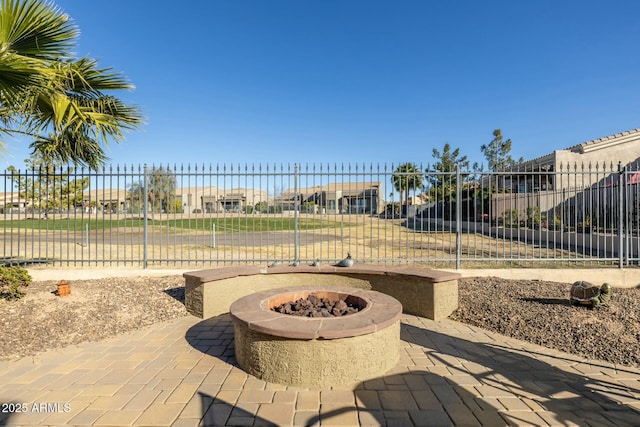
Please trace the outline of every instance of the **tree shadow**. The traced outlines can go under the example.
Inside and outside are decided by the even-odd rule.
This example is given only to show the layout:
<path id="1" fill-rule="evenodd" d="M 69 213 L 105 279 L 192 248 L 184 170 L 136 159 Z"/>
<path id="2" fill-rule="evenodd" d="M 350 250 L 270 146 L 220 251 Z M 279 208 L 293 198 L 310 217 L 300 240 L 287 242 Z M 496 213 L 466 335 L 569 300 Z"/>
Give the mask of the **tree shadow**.
<path id="1" fill-rule="evenodd" d="M 467 366 L 470 362 L 475 367 L 473 375 L 480 382 L 510 395 L 514 395 L 533 400 L 544 410 L 554 414 L 559 425 L 579 424 L 613 425 L 640 425 L 640 412 L 620 402 L 632 402 L 640 392 L 640 387 L 629 385 L 630 381 L 626 383 L 608 380 L 607 372 L 620 371 L 619 367 L 591 361 L 582 362 L 557 356 L 552 352 L 542 354 L 497 343 L 474 342 L 438 332 L 403 323 L 401 332 L 403 340 L 424 347 L 426 355 L 437 365 L 442 365 L 452 372 L 469 373 Z M 578 369 L 564 370 L 542 360 L 551 360 L 560 365 L 571 366 Z M 509 423 L 519 423 L 513 418 L 513 412 L 502 413 Z M 580 375 L 580 369 L 593 372 L 594 376 Z"/>
<path id="2" fill-rule="evenodd" d="M 202 427 L 227 426 L 232 425 L 241 426 L 245 425 L 274 426 L 277 425 L 261 417 L 258 417 L 251 413 L 234 405 L 205 393 L 198 391 L 201 403 L 202 411 L 202 417 L 198 425 Z"/>
<path id="3" fill-rule="evenodd" d="M 443 376 L 424 370 L 417 370 L 408 372 L 386 375 L 358 383 L 353 391 L 356 403 L 352 405 L 343 405 L 337 409 L 320 410 L 319 414 L 304 420 L 304 425 L 344 425 L 356 420 L 359 425 L 413 425 L 417 426 L 506 425 L 505 420 L 500 415 L 497 409 L 479 399 L 466 389 L 449 381 Z"/>
<path id="4" fill-rule="evenodd" d="M 498 411 L 462 387 L 449 383 L 442 376 L 426 371 L 412 371 L 406 373 L 387 375 L 358 383 L 353 391 L 354 399 L 353 403 L 322 404 L 318 410 L 298 413 L 291 421 L 291 425 L 311 426 L 330 425 L 363 425 L 380 426 L 391 425 L 442 426 L 475 425 L 490 425 L 495 426 L 507 424 Z M 278 426 L 276 422 L 256 415 L 221 399 L 199 391 L 202 410 L 201 426 L 247 425 Z"/>
<path id="5" fill-rule="evenodd" d="M 228 313 L 209 318 L 197 323 L 188 329 L 185 335 L 186 341 L 195 349 L 201 352 L 219 359 L 229 364 L 239 368 L 239 366 L 235 358 L 235 353 L 233 345 L 234 334 L 233 325 L 230 315 Z"/>
<path id="6" fill-rule="evenodd" d="M 4 410 L 0 412 L 0 426 L 8 426 L 12 424 L 10 424 L 10 420 L 12 417 L 12 412 L 8 412 L 9 405 L 11 405 L 15 404 L 17 406 L 22 404 L 15 402 L 2 402 L 2 405 L 8 405 L 4 408 L 8 408 L 7 409 L 6 413 Z"/>

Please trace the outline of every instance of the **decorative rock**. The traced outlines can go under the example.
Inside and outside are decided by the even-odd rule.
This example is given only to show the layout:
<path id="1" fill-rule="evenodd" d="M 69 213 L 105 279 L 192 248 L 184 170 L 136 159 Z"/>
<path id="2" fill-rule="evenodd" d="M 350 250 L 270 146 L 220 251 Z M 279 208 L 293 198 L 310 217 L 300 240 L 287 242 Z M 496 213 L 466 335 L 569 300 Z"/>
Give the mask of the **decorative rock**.
<path id="1" fill-rule="evenodd" d="M 339 317 L 358 312 L 362 308 L 355 305 L 348 305 L 343 299 L 332 300 L 328 298 L 319 298 L 315 293 L 311 293 L 307 298 L 301 298 L 291 302 L 287 302 L 273 308 L 273 310 L 282 314 L 286 314 L 307 317 Z"/>

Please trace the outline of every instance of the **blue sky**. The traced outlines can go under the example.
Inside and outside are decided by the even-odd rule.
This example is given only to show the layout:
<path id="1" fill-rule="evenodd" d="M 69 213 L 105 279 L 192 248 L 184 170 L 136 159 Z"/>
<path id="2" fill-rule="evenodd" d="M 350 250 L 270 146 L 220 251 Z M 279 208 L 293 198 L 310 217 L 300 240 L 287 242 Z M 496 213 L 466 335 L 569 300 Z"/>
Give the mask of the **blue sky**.
<path id="1" fill-rule="evenodd" d="M 392 165 L 409 161 L 426 164 L 433 161 L 432 150 L 449 143 L 472 161 L 484 161 L 479 146 L 489 142 L 496 127 L 513 141 L 512 157 L 529 159 L 585 141 L 640 127 L 640 56 L 636 53 L 640 40 L 640 1 L 480 1 L 274 0 L 197 0 L 186 2 L 114 0 L 58 0 L 53 2 L 71 16 L 81 31 L 76 54 L 98 59 L 101 66 L 119 69 L 137 88 L 118 96 L 141 107 L 148 123 L 140 131 L 127 133 L 124 143 L 109 145 L 108 154 L 113 164 L 200 164 L 347 163 Z M 29 154 L 26 142 L 12 142 L 2 163 L 19 166 Z"/>

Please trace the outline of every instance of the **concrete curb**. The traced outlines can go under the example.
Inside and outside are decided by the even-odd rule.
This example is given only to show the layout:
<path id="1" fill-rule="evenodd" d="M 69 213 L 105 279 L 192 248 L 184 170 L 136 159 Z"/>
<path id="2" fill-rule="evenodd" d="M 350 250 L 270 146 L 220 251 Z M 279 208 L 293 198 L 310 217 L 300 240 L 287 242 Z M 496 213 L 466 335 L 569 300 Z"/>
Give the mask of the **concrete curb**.
<path id="1" fill-rule="evenodd" d="M 441 269 L 439 270 L 462 274 L 461 277 L 497 277 L 516 280 L 540 280 L 571 283 L 580 280 L 586 280 L 598 284 L 608 282 L 614 287 L 629 288 L 640 287 L 640 269 L 634 268 L 620 269 L 613 267 L 611 268 L 576 269 L 548 269 L 530 268 L 508 269 Z M 180 275 L 192 271 L 201 270 L 205 268 L 173 269 L 139 269 L 117 268 L 80 268 L 76 269 L 52 268 L 45 269 L 39 268 L 27 268 L 34 281 L 57 280 L 86 280 L 113 277 L 159 276 Z"/>
<path id="2" fill-rule="evenodd" d="M 611 267 L 613 268 L 575 269 L 540 269 L 536 268 L 506 269 L 443 269 L 444 271 L 457 272 L 463 277 L 498 277 L 506 279 L 519 280 L 540 280 L 556 282 L 563 282 L 572 283 L 579 280 L 585 280 L 593 283 L 599 285 L 605 282 L 610 283 L 613 287 L 626 288 L 640 287 L 640 269 L 632 268 L 622 269 Z"/>

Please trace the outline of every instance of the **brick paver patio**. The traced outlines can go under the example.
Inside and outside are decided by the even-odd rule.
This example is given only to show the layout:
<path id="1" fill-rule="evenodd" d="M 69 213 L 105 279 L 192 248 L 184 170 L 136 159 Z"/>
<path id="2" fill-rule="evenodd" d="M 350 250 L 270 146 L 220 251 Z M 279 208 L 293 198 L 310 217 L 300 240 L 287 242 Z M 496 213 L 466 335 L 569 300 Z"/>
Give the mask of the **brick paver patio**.
<path id="1" fill-rule="evenodd" d="M 0 413 L 0 424 L 16 426 L 51 425 L 152 426 L 245 425 L 368 425 L 398 426 L 405 425 L 464 426 L 539 425 L 640 426 L 640 370 L 582 358 L 505 337 L 449 320 L 437 322 L 403 314 L 401 353 L 397 368 L 380 378 L 328 389 L 305 389 L 268 383 L 245 374 L 235 363 L 233 348 L 233 328 L 228 314 L 203 321 L 190 316 L 98 342 L 88 343 L 0 364 L 0 399 L 6 412 Z"/>

